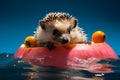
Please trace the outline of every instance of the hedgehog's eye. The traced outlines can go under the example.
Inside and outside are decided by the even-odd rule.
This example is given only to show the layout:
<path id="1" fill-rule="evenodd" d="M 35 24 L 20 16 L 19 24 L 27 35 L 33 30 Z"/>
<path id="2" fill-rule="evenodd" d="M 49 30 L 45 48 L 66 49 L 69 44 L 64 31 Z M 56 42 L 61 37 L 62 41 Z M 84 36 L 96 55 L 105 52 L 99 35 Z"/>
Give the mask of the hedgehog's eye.
<path id="1" fill-rule="evenodd" d="M 69 34 L 71 30 L 71 29 L 72 28 L 68 28 L 67 30 Z"/>
<path id="2" fill-rule="evenodd" d="M 53 35 L 58 36 L 62 35 L 61 34 L 61 32 L 56 29 L 53 30 Z"/>

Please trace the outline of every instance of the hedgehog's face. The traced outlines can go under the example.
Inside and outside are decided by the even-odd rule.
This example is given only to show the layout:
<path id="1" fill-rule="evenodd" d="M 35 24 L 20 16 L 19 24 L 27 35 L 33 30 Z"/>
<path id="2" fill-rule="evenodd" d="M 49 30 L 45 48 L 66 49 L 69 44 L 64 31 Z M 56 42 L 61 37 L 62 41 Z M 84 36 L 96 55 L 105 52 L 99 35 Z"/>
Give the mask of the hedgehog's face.
<path id="1" fill-rule="evenodd" d="M 48 33 L 53 35 L 51 36 L 54 41 L 56 42 L 65 45 L 63 44 L 67 44 L 71 41 L 70 34 L 71 30 L 76 27 L 77 23 L 77 20 L 71 18 L 68 22 L 67 20 L 65 21 L 57 21 L 50 23 L 46 23 L 45 21 L 41 21 L 40 24 L 43 30 L 48 31 L 46 32 L 50 32 Z"/>

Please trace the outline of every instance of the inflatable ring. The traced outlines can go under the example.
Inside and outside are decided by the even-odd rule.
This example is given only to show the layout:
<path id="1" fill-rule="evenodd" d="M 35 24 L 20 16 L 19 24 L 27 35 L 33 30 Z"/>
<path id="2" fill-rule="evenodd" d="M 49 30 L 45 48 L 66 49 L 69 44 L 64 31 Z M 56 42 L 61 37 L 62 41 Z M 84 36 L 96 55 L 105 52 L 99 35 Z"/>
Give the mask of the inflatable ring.
<path id="1" fill-rule="evenodd" d="M 14 56 L 15 58 L 26 59 L 30 61 L 32 63 L 36 65 L 49 66 L 63 67 L 68 66 L 68 62 L 73 60 L 75 58 L 83 59 L 87 59 L 92 57 L 100 59 L 108 59 L 106 58 L 118 59 L 118 57 L 113 49 L 105 42 L 95 43 L 94 42 L 90 44 L 77 44 L 73 46 L 62 46 L 56 47 L 56 48 L 52 50 L 48 50 L 47 48 L 41 47 L 26 47 L 25 44 L 22 44 Z"/>

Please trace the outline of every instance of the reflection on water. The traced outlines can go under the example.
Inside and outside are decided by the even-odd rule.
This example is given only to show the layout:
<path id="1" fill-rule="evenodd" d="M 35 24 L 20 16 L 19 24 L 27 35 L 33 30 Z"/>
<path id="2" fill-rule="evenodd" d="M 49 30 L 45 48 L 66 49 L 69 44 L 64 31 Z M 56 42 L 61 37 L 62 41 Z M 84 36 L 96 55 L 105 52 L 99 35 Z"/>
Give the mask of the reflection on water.
<path id="1" fill-rule="evenodd" d="M 110 59 L 106 60 L 101 60 L 94 58 L 90 58 L 87 60 L 80 59 L 76 58 L 67 64 L 71 67 L 69 68 L 60 68 L 49 66 L 50 67 L 40 66 L 34 65 L 22 60 L 14 59 L 12 56 L 14 55 L 0 54 L 0 80 L 120 80 L 120 60 L 114 60 Z"/>
<path id="2" fill-rule="evenodd" d="M 91 73 L 87 71 L 83 70 L 76 70 L 72 69 L 74 70 L 70 69 L 61 69 L 53 67 L 43 67 L 33 66 L 30 68 L 25 68 L 23 69 L 28 69 L 33 70 L 31 72 L 27 72 L 21 75 L 27 76 L 30 78 L 27 80 L 104 80 L 104 74 L 103 73 L 99 73 L 97 74 Z"/>
<path id="3" fill-rule="evenodd" d="M 27 76 L 30 78 L 27 80 L 105 80 L 109 79 L 110 80 L 111 78 L 111 76 L 107 77 L 105 77 L 107 73 L 108 74 L 113 74 L 114 72 L 113 68 L 117 68 L 113 65 L 109 63 L 111 63 L 115 61 L 110 59 L 106 60 L 102 60 L 94 58 L 90 58 L 86 60 L 82 59 L 75 58 L 74 61 L 73 59 L 71 63 L 71 61 L 68 63 L 70 67 L 69 69 L 67 68 L 63 68 L 65 69 L 61 68 L 51 67 L 39 66 L 31 64 L 32 65 L 28 67 L 24 67 L 25 70 L 32 70 L 30 71 L 22 74 L 22 75 Z"/>

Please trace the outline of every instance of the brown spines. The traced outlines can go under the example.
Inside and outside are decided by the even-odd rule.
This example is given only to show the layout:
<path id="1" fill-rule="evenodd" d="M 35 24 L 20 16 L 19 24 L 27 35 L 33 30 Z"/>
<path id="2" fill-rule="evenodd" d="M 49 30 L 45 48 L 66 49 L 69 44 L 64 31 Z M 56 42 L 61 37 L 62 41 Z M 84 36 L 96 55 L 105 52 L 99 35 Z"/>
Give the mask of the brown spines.
<path id="1" fill-rule="evenodd" d="M 66 13 L 62 13 L 58 12 L 59 13 L 51 13 L 47 14 L 45 18 L 43 18 L 43 21 L 48 22 L 53 22 L 57 20 L 60 21 L 68 20 L 69 21 L 72 17 L 73 19 L 73 17 Z"/>

